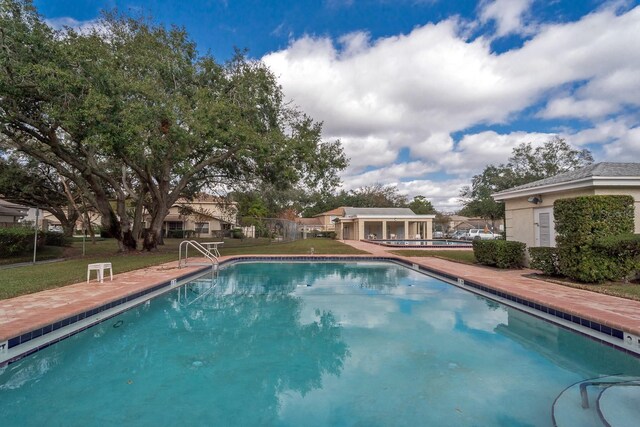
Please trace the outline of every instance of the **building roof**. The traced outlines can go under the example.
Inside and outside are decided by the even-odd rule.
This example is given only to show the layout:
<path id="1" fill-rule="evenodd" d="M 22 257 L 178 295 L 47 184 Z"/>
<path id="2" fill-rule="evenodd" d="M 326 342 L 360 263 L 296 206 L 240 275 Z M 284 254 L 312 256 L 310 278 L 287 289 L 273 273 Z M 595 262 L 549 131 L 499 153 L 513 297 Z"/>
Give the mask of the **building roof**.
<path id="1" fill-rule="evenodd" d="M 491 195 L 497 200 L 501 200 L 506 198 L 529 195 L 538 192 L 544 192 L 559 191 L 568 189 L 602 185 L 620 185 L 624 186 L 633 185 L 637 186 L 640 185 L 640 163 L 624 163 L 602 162 L 571 171 L 566 172 L 547 178 L 515 187 Z"/>
<path id="2" fill-rule="evenodd" d="M 352 220 L 359 217 L 362 218 L 372 218 L 376 217 L 385 218 L 391 218 L 395 217 L 407 219 L 412 217 L 424 219 L 429 218 L 434 218 L 436 215 L 418 215 L 408 208 L 365 208 L 345 207 L 342 207 L 316 215 L 314 217 L 332 215 L 338 217 L 341 221 Z"/>
<path id="3" fill-rule="evenodd" d="M 332 210 L 315 215 L 314 216 L 314 217 L 325 216 L 344 216 L 344 213 L 345 207 L 339 207 Z"/>
<path id="4" fill-rule="evenodd" d="M 361 215 L 372 215 L 370 216 L 379 215 L 390 216 L 396 215 L 401 216 L 412 215 L 416 215 L 411 209 L 407 208 L 362 208 L 344 207 L 344 216 L 349 217 Z"/>
<path id="5" fill-rule="evenodd" d="M 24 206 L 7 201 L 3 199 L 0 199 L 0 214 L 9 216 L 22 217 L 27 216 L 27 212 L 29 208 Z"/>
<path id="6" fill-rule="evenodd" d="M 322 224 L 321 220 L 317 217 L 307 218 L 299 217 L 301 218 L 296 218 L 296 222 L 303 225 L 322 225 Z"/>

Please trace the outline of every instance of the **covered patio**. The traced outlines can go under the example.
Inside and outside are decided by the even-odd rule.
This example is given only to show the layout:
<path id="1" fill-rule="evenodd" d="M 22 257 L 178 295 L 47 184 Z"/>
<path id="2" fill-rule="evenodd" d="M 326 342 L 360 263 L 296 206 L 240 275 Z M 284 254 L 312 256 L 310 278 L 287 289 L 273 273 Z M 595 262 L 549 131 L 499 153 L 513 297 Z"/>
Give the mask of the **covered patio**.
<path id="1" fill-rule="evenodd" d="M 432 239 L 432 222 L 436 215 L 417 215 L 407 208 L 344 208 L 346 215 L 335 219 L 337 237 L 342 240 L 399 240 Z"/>

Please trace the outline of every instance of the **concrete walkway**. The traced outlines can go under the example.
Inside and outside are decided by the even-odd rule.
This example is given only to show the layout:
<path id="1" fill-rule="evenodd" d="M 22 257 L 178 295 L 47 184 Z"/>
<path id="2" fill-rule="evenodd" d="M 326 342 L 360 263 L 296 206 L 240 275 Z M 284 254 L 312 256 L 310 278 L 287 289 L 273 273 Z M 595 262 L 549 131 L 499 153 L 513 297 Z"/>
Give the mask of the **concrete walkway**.
<path id="1" fill-rule="evenodd" d="M 492 288 L 619 329 L 640 336 L 640 302 L 567 287 L 525 277 L 531 270 L 505 271 L 462 264 L 431 257 L 421 257 L 403 258 L 389 253 L 390 248 L 358 241 L 344 241 L 353 247 L 369 252 L 368 256 L 396 257 L 462 278 L 468 278 Z M 102 285 L 94 281 L 89 284 L 85 282 L 0 301 L 0 343 L 10 338 L 42 327 L 149 288 L 194 271 L 201 267 L 177 268 L 177 262 L 157 266 L 115 275 L 113 282 L 105 281 Z M 243 258 L 238 256 L 222 257 L 221 261 L 231 258 Z M 271 258 L 278 255 L 264 255 Z M 293 255 L 281 255 L 289 258 Z"/>

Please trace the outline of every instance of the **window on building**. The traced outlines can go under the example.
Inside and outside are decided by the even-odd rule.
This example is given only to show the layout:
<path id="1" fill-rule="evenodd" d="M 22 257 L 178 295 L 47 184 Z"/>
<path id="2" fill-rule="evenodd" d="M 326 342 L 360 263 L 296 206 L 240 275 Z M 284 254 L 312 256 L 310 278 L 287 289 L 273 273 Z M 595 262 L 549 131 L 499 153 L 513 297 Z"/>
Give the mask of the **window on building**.
<path id="1" fill-rule="evenodd" d="M 183 222 L 181 221 L 168 221 L 167 224 L 167 229 L 170 230 L 182 230 L 183 228 Z"/>
<path id="2" fill-rule="evenodd" d="M 229 223 L 223 223 L 222 226 L 222 230 L 231 230 L 231 224 Z"/>
<path id="3" fill-rule="evenodd" d="M 198 234 L 208 234 L 209 232 L 209 223 L 207 222 L 199 222 L 195 223 L 195 232 Z"/>

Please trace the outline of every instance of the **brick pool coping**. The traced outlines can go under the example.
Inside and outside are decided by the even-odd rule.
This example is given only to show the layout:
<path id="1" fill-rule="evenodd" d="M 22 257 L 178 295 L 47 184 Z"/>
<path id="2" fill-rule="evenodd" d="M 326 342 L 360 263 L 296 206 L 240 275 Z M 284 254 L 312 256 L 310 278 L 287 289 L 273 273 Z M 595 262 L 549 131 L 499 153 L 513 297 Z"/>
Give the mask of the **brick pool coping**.
<path id="1" fill-rule="evenodd" d="M 489 288 L 578 316 L 640 336 L 640 302 L 564 286 L 526 277 L 533 270 L 516 270 L 504 271 L 453 262 L 437 258 L 403 257 L 387 252 L 398 248 L 389 248 L 364 242 L 344 241 L 349 245 L 370 253 L 359 255 L 251 255 L 221 257 L 220 261 L 282 257 L 289 258 L 348 258 L 353 259 L 379 257 L 403 261 L 467 280 L 472 280 Z M 88 284 L 84 282 L 0 301 L 0 342 L 54 323 L 66 318 L 119 299 L 150 289 L 173 279 L 197 272 L 202 266 L 177 269 L 177 261 L 156 266 L 114 275 L 114 280 L 100 284 L 94 281 Z"/>

